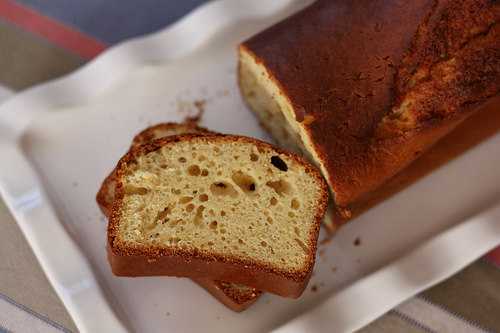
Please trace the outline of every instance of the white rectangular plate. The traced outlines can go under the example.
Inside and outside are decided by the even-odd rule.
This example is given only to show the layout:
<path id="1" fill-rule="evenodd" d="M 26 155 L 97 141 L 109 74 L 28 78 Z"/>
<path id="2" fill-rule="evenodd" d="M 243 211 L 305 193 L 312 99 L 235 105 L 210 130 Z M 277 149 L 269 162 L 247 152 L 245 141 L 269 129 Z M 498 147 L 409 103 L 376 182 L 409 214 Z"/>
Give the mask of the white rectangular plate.
<path id="1" fill-rule="evenodd" d="M 72 75 L 19 94 L 0 107 L 0 191 L 26 236 L 46 273 L 81 331 L 185 332 L 190 331 L 259 332 L 281 327 L 282 331 L 318 330 L 349 331 L 359 328 L 420 290 L 449 276 L 500 243 L 499 209 L 493 209 L 473 219 L 466 219 L 483 210 L 500 196 L 500 135 L 495 136 L 342 228 L 331 242 L 322 246 L 310 287 L 299 300 L 289 300 L 267 294 L 243 314 L 232 313 L 188 279 L 166 278 L 119 278 L 112 275 L 106 260 L 105 243 L 106 223 L 93 200 L 101 182 L 127 148 L 133 135 L 149 124 L 165 121 L 177 121 L 196 111 L 194 101 L 206 100 L 202 125 L 222 133 L 237 133 L 269 140 L 253 116 L 243 105 L 236 86 L 236 47 L 239 42 L 311 2 L 287 0 L 232 1 L 222 0 L 201 7 L 170 28 L 145 38 L 133 40 L 112 49 Z M 353 245 L 355 238 L 361 239 L 361 246 Z M 323 305 L 314 310 L 315 305 L 326 300 Z"/>

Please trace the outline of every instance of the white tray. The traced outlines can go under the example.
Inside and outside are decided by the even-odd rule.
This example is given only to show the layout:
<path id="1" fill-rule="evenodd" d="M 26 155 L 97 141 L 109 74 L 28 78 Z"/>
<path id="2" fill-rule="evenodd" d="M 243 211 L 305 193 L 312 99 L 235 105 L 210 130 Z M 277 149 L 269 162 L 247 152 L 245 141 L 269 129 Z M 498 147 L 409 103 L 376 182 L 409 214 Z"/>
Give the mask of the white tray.
<path id="1" fill-rule="evenodd" d="M 221 132 L 242 134 L 268 139 L 253 116 L 243 105 L 236 87 L 236 45 L 247 37 L 305 6 L 311 1 L 274 0 L 245 1 L 221 0 L 202 6 L 176 24 L 159 33 L 114 47 L 80 70 L 64 78 L 35 88 L 15 96 L 0 107 L 0 192 L 11 210 L 51 282 L 82 332 L 117 332 L 129 330 L 140 332 L 186 332 L 190 331 L 219 332 L 258 332 L 271 330 L 280 326 L 282 331 L 351 331 L 361 327 L 412 295 L 452 274 L 500 243 L 500 208 L 495 208 L 473 219 L 467 219 L 495 202 L 500 190 L 500 135 L 495 136 L 342 228 L 331 243 L 322 246 L 310 287 L 317 286 L 315 293 L 309 288 L 299 300 L 289 300 L 266 294 L 249 310 L 241 314 L 232 313 L 188 279 L 164 278 L 117 278 L 112 275 L 106 260 L 105 245 L 106 224 L 93 199 L 101 181 L 127 147 L 133 135 L 150 123 L 179 120 L 195 110 L 192 102 L 202 99 L 207 101 L 202 125 Z M 352 245 L 357 236 L 361 239 L 361 246 Z"/>

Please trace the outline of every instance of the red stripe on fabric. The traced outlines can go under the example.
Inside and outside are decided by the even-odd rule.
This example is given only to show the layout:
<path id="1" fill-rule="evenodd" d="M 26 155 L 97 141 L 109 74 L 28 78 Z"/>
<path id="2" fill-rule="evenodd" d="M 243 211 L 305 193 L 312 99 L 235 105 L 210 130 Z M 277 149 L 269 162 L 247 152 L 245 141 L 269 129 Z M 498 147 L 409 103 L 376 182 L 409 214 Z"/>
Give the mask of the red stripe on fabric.
<path id="1" fill-rule="evenodd" d="M 492 262 L 498 266 L 500 267 L 500 247 L 497 248 L 486 255 L 486 259 Z"/>
<path id="2" fill-rule="evenodd" d="M 64 25 L 27 7 L 16 3 L 10 0 L 0 0 L 0 17 L 19 26 L 25 30 L 43 37 L 55 44 L 63 48 L 71 51 L 87 59 L 91 59 L 100 53 L 106 48 L 105 44 L 72 28 Z"/>

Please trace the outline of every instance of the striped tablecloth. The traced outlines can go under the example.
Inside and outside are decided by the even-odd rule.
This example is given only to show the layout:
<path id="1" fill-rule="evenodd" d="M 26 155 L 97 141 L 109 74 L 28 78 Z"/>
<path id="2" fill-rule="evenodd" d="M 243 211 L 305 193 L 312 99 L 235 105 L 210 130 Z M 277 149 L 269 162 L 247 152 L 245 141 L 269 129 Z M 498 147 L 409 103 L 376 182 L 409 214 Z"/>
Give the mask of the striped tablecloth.
<path id="1" fill-rule="evenodd" d="M 103 51 L 109 46 L 128 38 L 156 31 L 173 22 L 206 0 L 140 0 L 91 0 L 79 1 L 57 0 L 0 0 L 0 101 L 15 92 L 62 75 L 74 70 Z M 365 328 L 361 332 L 471 332 L 500 331 L 500 248 L 448 280 L 399 306 Z M 0 332 L 38 332 L 77 331 L 76 327 L 51 287 L 19 229 L 0 199 Z"/>

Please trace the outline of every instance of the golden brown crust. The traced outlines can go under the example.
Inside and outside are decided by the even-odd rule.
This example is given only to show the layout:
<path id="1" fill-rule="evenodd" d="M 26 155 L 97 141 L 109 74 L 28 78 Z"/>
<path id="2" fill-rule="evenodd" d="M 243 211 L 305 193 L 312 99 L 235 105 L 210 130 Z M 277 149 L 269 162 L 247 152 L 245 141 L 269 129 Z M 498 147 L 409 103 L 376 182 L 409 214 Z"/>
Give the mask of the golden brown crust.
<path id="1" fill-rule="evenodd" d="M 235 290 L 234 284 L 220 281 L 214 281 L 210 279 L 191 279 L 202 287 L 222 303 L 234 311 L 239 312 L 243 311 L 253 304 L 261 296 L 262 292 L 254 288 L 245 287 L 245 290 Z"/>
<path id="2" fill-rule="evenodd" d="M 96 196 L 96 200 L 100 209 L 105 216 L 109 217 L 113 201 L 114 201 L 116 184 L 115 179 L 115 168 L 106 178 L 101 185 L 101 186 Z"/>
<path id="3" fill-rule="evenodd" d="M 494 135 L 500 132 L 500 96 L 495 97 L 497 98 L 492 99 L 466 121 L 462 122 L 459 126 L 434 145 L 406 168 L 374 191 L 370 192 L 363 198 L 350 205 L 342 211 L 335 212 L 334 221 L 335 225 L 339 226 L 346 222 L 351 218 L 354 218 L 406 188 L 418 180 L 432 172 L 446 163 Z"/>
<path id="4" fill-rule="evenodd" d="M 299 297 L 306 286 L 313 269 L 320 224 L 326 210 L 328 195 L 327 185 L 319 172 L 303 158 L 293 154 L 274 147 L 267 143 L 252 138 L 240 136 L 216 134 L 201 135 L 193 134 L 162 138 L 134 148 L 121 159 L 117 167 L 117 183 L 115 200 L 113 204 L 108 227 L 108 254 L 113 272 L 117 275 L 130 276 L 159 275 L 184 276 L 195 278 L 209 278 L 214 280 L 229 281 L 246 285 L 287 297 Z M 145 246 L 141 244 L 123 244 L 117 236 L 124 191 L 121 180 L 128 165 L 133 162 L 137 157 L 178 142 L 192 140 L 215 142 L 239 142 L 253 144 L 262 149 L 269 149 L 286 156 L 302 166 L 316 180 L 322 194 L 318 203 L 314 223 L 309 235 L 309 242 L 312 246 L 305 267 L 299 271 L 291 272 L 256 261 L 252 261 L 230 256 L 225 256 L 195 249 L 169 248 L 163 248 L 159 246 Z"/>
<path id="5" fill-rule="evenodd" d="M 262 292 L 250 287 L 246 287 L 236 288 L 233 284 L 221 281 L 217 281 L 206 279 L 194 279 L 192 280 L 201 286 L 222 303 L 230 309 L 237 312 L 241 312 L 253 304 L 260 296 Z M 182 133 L 212 133 L 211 131 L 197 126 L 191 123 L 161 123 L 156 125 L 146 128 L 134 137 L 131 147 L 135 147 L 160 137 L 172 135 L 178 135 Z M 115 177 L 115 169 L 104 180 L 97 194 L 96 199 L 98 205 L 105 216 L 109 217 L 113 201 L 114 201 L 116 184 Z"/>
<path id="6" fill-rule="evenodd" d="M 441 1 L 427 0 L 408 1 L 400 0 L 380 1 L 320 0 L 305 10 L 259 34 L 242 44 L 240 50 L 253 56 L 256 62 L 264 65 L 268 74 L 292 106 L 297 120 L 310 138 L 315 150 L 326 170 L 326 176 L 338 206 L 345 207 L 359 200 L 400 171 L 472 113 L 485 101 L 500 93 L 500 37 L 499 33 L 500 3 L 492 0 Z"/>
<path id="7" fill-rule="evenodd" d="M 131 146 L 131 148 L 147 143 L 157 138 L 166 136 L 164 133 L 171 132 L 177 132 L 174 134 L 169 134 L 168 136 L 173 135 L 177 135 L 191 133 L 208 133 L 206 134 L 213 133 L 207 129 L 198 126 L 194 123 L 190 122 L 182 123 L 176 123 L 171 122 L 167 123 L 160 123 L 156 125 L 148 127 L 136 135 L 133 139 Z"/>

